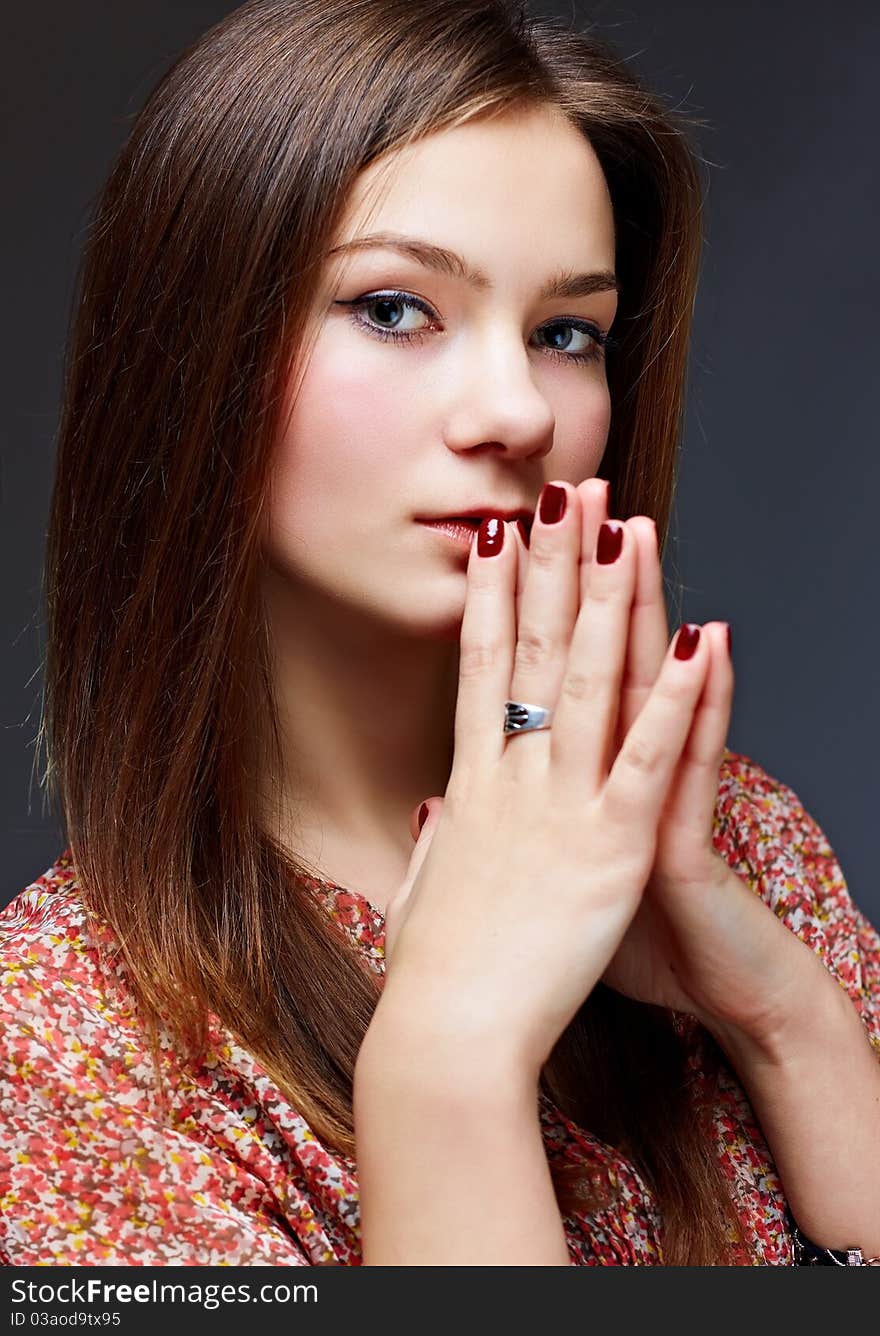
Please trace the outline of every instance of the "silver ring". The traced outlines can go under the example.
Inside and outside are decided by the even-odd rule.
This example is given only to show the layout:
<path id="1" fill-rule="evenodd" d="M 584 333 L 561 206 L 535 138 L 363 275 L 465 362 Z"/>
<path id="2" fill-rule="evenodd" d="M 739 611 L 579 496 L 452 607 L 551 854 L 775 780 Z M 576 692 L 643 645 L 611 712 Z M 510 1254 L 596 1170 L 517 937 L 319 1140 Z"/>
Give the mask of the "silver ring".
<path id="1" fill-rule="evenodd" d="M 505 704 L 505 715 L 503 731 L 505 735 L 550 728 L 553 710 L 541 706 L 517 701 L 507 700 Z"/>

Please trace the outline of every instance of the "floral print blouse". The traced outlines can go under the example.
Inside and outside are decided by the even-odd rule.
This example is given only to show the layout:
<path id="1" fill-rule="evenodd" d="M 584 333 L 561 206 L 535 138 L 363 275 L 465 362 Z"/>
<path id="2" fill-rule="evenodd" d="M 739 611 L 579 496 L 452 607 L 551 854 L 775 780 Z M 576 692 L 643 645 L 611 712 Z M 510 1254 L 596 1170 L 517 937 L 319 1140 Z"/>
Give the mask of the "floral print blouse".
<path id="1" fill-rule="evenodd" d="M 163 1120 L 157 1111 L 151 1065 L 108 926 L 84 909 L 69 849 L 0 913 L 0 966 L 4 1026 L 0 1057 L 0 1261 L 7 1265 L 361 1265 L 357 1172 L 355 1161 L 324 1146 L 256 1061 L 213 1017 L 210 1048 L 199 1067 L 182 1070 L 167 1049 L 171 1109 Z M 722 766 L 714 829 L 715 848 L 782 921 L 814 950 L 849 994 L 873 1042 L 880 1047 L 880 938 L 850 898 L 840 867 L 823 833 L 792 792 L 747 757 L 728 752 Z M 663 1264 L 658 1209 L 643 1179 L 619 1153 L 568 1119 L 540 1092 L 538 1110 L 549 1162 L 582 1163 L 612 1187 L 606 1203 L 563 1218 L 573 1265 Z M 714 1110 L 716 1149 L 758 1264 L 791 1265 L 794 1258 L 781 1185 L 755 1116 L 733 1072 L 724 1068 Z M 307 885 L 375 971 L 384 973 L 384 917 L 361 894 L 315 878 Z"/>

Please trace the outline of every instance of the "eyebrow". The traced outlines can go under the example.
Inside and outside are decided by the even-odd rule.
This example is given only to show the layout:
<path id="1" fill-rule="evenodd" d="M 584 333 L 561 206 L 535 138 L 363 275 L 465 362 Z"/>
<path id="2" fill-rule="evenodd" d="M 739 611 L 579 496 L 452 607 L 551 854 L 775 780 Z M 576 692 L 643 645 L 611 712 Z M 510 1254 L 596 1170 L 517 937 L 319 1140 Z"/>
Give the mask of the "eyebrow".
<path id="1" fill-rule="evenodd" d="M 358 237 L 333 247 L 327 254 L 354 252 L 374 248 L 381 248 L 394 250 L 437 272 L 462 280 L 480 291 L 493 291 L 493 284 L 484 271 L 469 264 L 455 252 L 414 237 L 392 232 L 379 232 Z M 544 284 L 539 295 L 543 299 L 583 297 L 610 290 L 621 291 L 614 272 L 609 271 L 578 273 L 568 270 L 561 270 Z"/>

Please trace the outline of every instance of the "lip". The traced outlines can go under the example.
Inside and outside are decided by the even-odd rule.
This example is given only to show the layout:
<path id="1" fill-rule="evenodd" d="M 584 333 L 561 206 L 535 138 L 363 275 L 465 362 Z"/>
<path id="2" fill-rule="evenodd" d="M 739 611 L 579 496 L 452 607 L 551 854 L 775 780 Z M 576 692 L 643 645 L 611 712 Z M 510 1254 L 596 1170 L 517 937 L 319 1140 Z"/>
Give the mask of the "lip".
<path id="1" fill-rule="evenodd" d="M 430 528 L 452 539 L 469 550 L 479 527 L 481 516 L 475 516 L 468 520 L 462 517 L 449 517 L 421 518 L 416 521 L 423 526 Z M 531 519 L 516 518 L 525 546 L 529 546 Z M 504 515 L 493 516 L 503 520 Z M 489 517 L 493 517 L 490 512 Z"/>
<path id="2" fill-rule="evenodd" d="M 478 521 L 487 516 L 498 518 L 507 521 L 521 519 L 530 531 L 534 518 L 534 510 L 527 507 L 502 508 L 490 503 L 483 505 L 460 509 L 453 512 L 447 512 L 441 515 L 417 516 L 416 519 L 422 522 L 452 521 L 466 519 Z"/>
<path id="3" fill-rule="evenodd" d="M 445 526 L 443 531 L 449 531 L 450 524 L 460 526 L 463 521 L 468 521 L 470 527 L 475 531 L 479 526 L 479 522 L 486 517 L 492 517 L 505 521 L 518 521 L 525 545 L 529 547 L 535 512 L 527 507 L 502 508 L 489 503 L 484 505 L 461 509 L 454 512 L 448 512 L 444 515 L 416 516 L 417 522 L 434 527 L 440 525 Z"/>
<path id="4" fill-rule="evenodd" d="M 469 550 L 478 528 L 478 524 L 472 523 L 468 524 L 461 520 L 441 519 L 423 519 L 416 521 L 424 527 L 430 528 L 463 546 Z"/>

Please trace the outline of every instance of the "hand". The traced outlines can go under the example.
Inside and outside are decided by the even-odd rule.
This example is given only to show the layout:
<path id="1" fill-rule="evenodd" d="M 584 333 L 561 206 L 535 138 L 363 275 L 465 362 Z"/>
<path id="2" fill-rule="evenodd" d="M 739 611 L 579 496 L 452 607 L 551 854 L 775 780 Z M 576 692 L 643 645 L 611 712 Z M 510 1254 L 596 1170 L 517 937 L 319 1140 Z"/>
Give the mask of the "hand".
<path id="1" fill-rule="evenodd" d="M 812 951 L 789 931 L 713 847 L 714 815 L 732 705 L 734 681 L 727 624 L 712 622 L 702 628 L 711 653 L 705 686 L 660 820 L 655 860 L 640 907 L 602 981 L 633 998 L 692 1013 L 719 1036 L 735 1031 L 767 1047 L 800 1009 L 802 997 L 831 981 Z M 615 747 L 619 748 L 642 708 L 662 666 L 668 631 L 656 527 L 647 516 L 637 516 L 627 521 L 637 545 L 637 575 Z M 606 517 L 604 485 L 593 479 L 588 483 L 597 526 Z"/>
<path id="2" fill-rule="evenodd" d="M 518 574 L 525 550 L 512 524 L 497 556 L 480 556 L 475 541 L 469 557 L 461 646 L 453 767 L 441 812 L 433 812 L 420 835 L 405 882 L 386 907 L 386 982 L 377 1010 L 416 1015 L 420 1031 L 506 1048 L 537 1077 L 554 1044 L 611 960 L 636 912 L 656 854 L 658 822 L 704 686 L 710 654 L 699 633 L 692 658 L 678 658 L 669 646 L 663 665 L 619 751 L 613 747 L 637 572 L 637 549 L 630 530 L 621 524 L 622 551 L 611 564 L 590 564 L 594 547 L 579 489 L 562 482 L 568 509 L 554 526 L 535 521 L 527 567 L 516 609 Z M 508 739 L 502 734 L 503 703 L 509 696 L 555 706 L 554 728 Z"/>
<path id="3" fill-rule="evenodd" d="M 726 623 L 712 622 L 702 627 L 709 654 L 706 682 L 658 824 L 655 858 L 638 910 L 601 979 L 634 999 L 693 1014 L 719 1036 L 731 1030 L 767 1046 L 793 1013 L 793 1000 L 820 984 L 814 954 L 785 928 L 713 847 L 713 825 L 720 771 L 729 725 L 734 681 Z M 608 762 L 615 758 L 647 700 L 665 659 L 669 635 L 655 523 L 648 516 L 635 516 L 625 522 L 635 544 L 636 577 L 617 721 Z M 606 481 L 590 478 L 576 488 L 582 503 L 584 549 L 593 551 L 600 524 L 608 518 Z M 519 542 L 516 600 L 518 626 L 530 553 Z M 580 574 L 580 599 L 587 595 L 592 563 L 583 562 Z M 435 820 L 442 809 L 443 798 L 427 800 Z M 412 816 L 412 837 L 418 839 L 417 808 Z"/>

